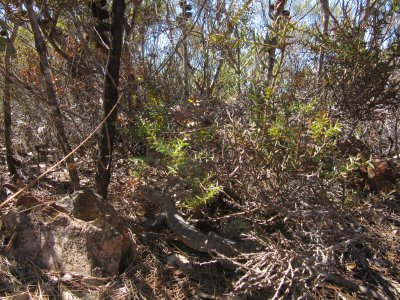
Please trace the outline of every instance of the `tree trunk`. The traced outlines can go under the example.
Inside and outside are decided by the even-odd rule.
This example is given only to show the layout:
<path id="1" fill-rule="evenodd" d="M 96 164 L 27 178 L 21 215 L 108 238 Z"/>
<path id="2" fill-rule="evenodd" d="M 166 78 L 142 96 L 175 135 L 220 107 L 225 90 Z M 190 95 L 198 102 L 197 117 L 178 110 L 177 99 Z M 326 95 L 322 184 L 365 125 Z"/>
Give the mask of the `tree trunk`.
<path id="1" fill-rule="evenodd" d="M 323 39 L 326 39 L 328 35 L 329 25 L 329 18 L 330 14 L 329 5 L 329 0 L 320 0 L 321 2 L 323 13 Z M 323 69 L 325 53 L 325 52 L 322 46 L 319 53 L 318 70 L 318 80 L 320 81 L 323 75 Z"/>
<path id="2" fill-rule="evenodd" d="M 359 25 L 360 31 L 360 36 L 362 40 L 362 41 L 366 42 L 366 34 L 368 23 L 371 13 L 372 8 L 371 5 L 370 0 L 366 0 L 365 3 L 366 4 L 359 4 L 361 5 L 360 12 L 361 12 L 360 15 L 362 15 L 362 18 Z M 374 4 L 375 3 L 371 4 L 374 5 Z"/>
<path id="3" fill-rule="evenodd" d="M 58 141 L 62 149 L 64 155 L 70 154 L 71 149 L 66 136 L 60 108 L 59 107 L 58 101 L 55 90 L 53 79 L 48 60 L 48 55 L 46 45 L 39 27 L 35 13 L 32 6 L 33 0 L 25 0 L 28 15 L 35 41 L 35 47 L 40 59 L 40 64 L 41 72 L 45 82 L 47 97 L 47 102 L 50 108 L 51 118 L 55 127 Z M 78 191 L 80 188 L 80 181 L 73 157 L 71 156 L 66 161 L 68 171 L 73 189 Z"/>
<path id="4" fill-rule="evenodd" d="M 240 38 L 239 31 L 237 25 L 234 32 L 237 43 L 237 49 L 236 47 L 237 62 L 236 70 L 237 80 L 237 95 L 240 100 L 242 92 L 241 89 L 241 57 Z"/>
<path id="5" fill-rule="evenodd" d="M 182 27 L 183 39 L 183 44 L 182 42 L 183 48 L 183 54 L 184 74 L 184 103 L 188 100 L 190 92 L 189 89 L 189 59 L 188 54 L 187 35 L 187 27 L 186 19 L 184 19 Z"/>
<path id="6" fill-rule="evenodd" d="M 13 154 L 12 131 L 11 101 L 11 77 L 12 57 L 13 45 L 15 40 L 18 33 L 19 25 L 15 23 L 10 37 L 8 40 L 5 51 L 5 60 L 4 64 L 5 68 L 4 87 L 3 105 L 5 133 L 5 137 L 6 157 L 7 165 L 10 175 L 15 179 L 19 177 L 16 166 L 15 161 Z"/>
<path id="7" fill-rule="evenodd" d="M 106 198 L 108 193 L 108 186 L 110 182 L 111 174 L 112 155 L 115 135 L 115 123 L 117 115 L 118 93 L 118 85 L 123 39 L 123 30 L 125 6 L 125 0 L 113 0 L 112 9 L 111 40 L 110 50 L 107 65 L 107 72 L 105 76 L 103 96 L 103 101 L 104 117 L 108 117 L 103 126 L 101 132 L 98 142 L 99 154 L 96 164 L 96 174 L 95 178 L 96 182 L 96 191 L 104 198 Z"/>
<path id="8" fill-rule="evenodd" d="M 268 57 L 267 79 L 267 85 L 271 85 L 272 80 L 273 76 L 273 70 L 275 65 L 276 59 L 276 49 L 278 44 L 278 40 L 276 36 L 276 33 L 273 32 L 271 37 L 269 41 L 269 45 L 270 47 L 268 51 L 269 56 Z M 274 24 L 274 28 L 276 32 L 279 31 L 279 17 L 284 9 L 286 2 L 286 0 L 282 0 L 280 1 L 276 1 L 274 7 L 274 12 L 272 15 Z"/>

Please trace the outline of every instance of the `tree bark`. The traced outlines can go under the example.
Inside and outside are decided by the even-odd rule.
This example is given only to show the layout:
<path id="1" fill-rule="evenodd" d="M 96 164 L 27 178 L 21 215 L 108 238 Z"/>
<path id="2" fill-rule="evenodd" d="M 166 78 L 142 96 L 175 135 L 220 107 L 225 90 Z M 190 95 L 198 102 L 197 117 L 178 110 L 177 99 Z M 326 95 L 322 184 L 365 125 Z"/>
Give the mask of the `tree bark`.
<path id="1" fill-rule="evenodd" d="M 329 5 L 329 0 L 320 0 L 321 2 L 323 14 L 323 39 L 327 38 L 328 34 L 329 26 L 329 18 L 330 14 Z M 320 81 L 323 75 L 323 68 L 325 57 L 325 52 L 323 48 L 321 47 L 319 55 L 318 68 L 318 80 Z"/>
<path id="2" fill-rule="evenodd" d="M 25 0 L 28 15 L 35 41 L 35 47 L 40 59 L 40 64 L 41 72 L 45 82 L 47 97 L 47 104 L 49 105 L 51 117 L 57 134 L 57 138 L 64 155 L 71 153 L 71 148 L 68 142 L 66 135 L 61 112 L 56 94 L 51 70 L 49 65 L 46 44 L 41 33 L 33 7 L 33 0 Z M 68 171 L 73 190 L 80 190 L 80 182 L 73 156 L 70 156 L 66 161 Z"/>
<path id="3" fill-rule="evenodd" d="M 182 16 L 182 30 L 183 40 L 182 44 L 183 48 L 183 52 L 184 82 L 184 101 L 185 103 L 188 99 L 190 94 L 189 87 L 189 62 L 188 47 L 187 36 L 188 38 L 187 22 L 185 12 L 185 7 L 183 7 Z M 186 7 L 186 1 L 184 1 L 185 5 Z"/>
<path id="4" fill-rule="evenodd" d="M 189 91 L 189 61 L 188 54 L 187 37 L 186 39 L 187 33 L 186 24 L 185 22 L 183 29 L 184 40 L 183 41 L 183 54 L 184 74 L 184 100 L 185 102 L 188 100 L 190 92 Z"/>
<path id="5" fill-rule="evenodd" d="M 236 50 L 237 60 L 236 72 L 237 78 L 237 93 L 239 100 L 241 97 L 242 92 L 241 89 L 241 56 L 240 37 L 238 27 L 236 26 L 234 31 L 235 37 L 237 41 L 237 46 Z"/>
<path id="6" fill-rule="evenodd" d="M 273 76 L 273 70 L 275 65 L 276 59 L 276 49 L 278 44 L 278 40 L 275 33 L 274 32 L 272 37 L 269 41 L 269 45 L 270 47 L 268 51 L 269 56 L 268 57 L 267 79 L 267 85 L 271 85 L 272 80 Z M 284 9 L 286 2 L 286 0 L 279 0 L 281 1 L 276 1 L 274 7 L 274 12 L 272 15 L 274 23 L 274 27 L 275 31 L 279 31 L 279 17 Z"/>
<path id="7" fill-rule="evenodd" d="M 15 179 L 19 177 L 17 170 L 15 161 L 13 153 L 12 132 L 12 126 L 11 103 L 11 84 L 12 82 L 11 77 L 12 57 L 13 45 L 17 36 L 19 27 L 18 23 L 14 25 L 10 38 L 8 39 L 5 51 L 5 59 L 4 63 L 5 69 L 4 86 L 3 105 L 4 119 L 5 133 L 4 131 L 5 137 L 6 157 L 7 165 L 10 175 Z"/>
<path id="8" fill-rule="evenodd" d="M 123 37 L 125 4 L 125 0 L 113 0 L 112 6 L 111 41 L 106 73 L 105 77 L 103 95 L 103 100 L 104 118 L 108 117 L 103 126 L 101 132 L 98 142 L 99 154 L 96 164 L 96 174 L 95 178 L 97 191 L 103 198 L 107 199 L 108 190 L 108 186 L 110 182 L 111 175 L 112 157 L 115 135 L 115 124 L 117 113 L 118 96 L 119 94 L 118 90 L 119 74 L 123 41 Z"/>
<path id="9" fill-rule="evenodd" d="M 359 25 L 360 29 L 360 36 L 365 43 L 366 39 L 366 32 L 368 24 L 368 21 L 370 17 L 372 8 L 371 6 L 371 2 L 370 0 L 366 0 L 365 3 L 366 4 L 361 4 L 361 9 L 360 9 L 362 17 L 362 18 Z"/>

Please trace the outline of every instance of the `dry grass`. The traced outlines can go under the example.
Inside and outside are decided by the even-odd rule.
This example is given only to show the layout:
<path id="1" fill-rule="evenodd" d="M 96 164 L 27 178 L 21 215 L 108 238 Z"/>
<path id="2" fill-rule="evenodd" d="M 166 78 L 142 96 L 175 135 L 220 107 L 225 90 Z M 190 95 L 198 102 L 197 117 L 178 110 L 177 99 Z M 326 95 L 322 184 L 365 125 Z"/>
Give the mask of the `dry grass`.
<path id="1" fill-rule="evenodd" d="M 134 251 L 124 264 L 124 271 L 116 278 L 85 278 L 75 273 L 58 273 L 37 269 L 34 265 L 20 266 L 11 259 L 0 254 L 0 291 L 2 299 L 52 299 L 61 295 L 67 297 L 73 294 L 84 299 L 168 299 L 283 299 L 291 298 L 302 299 L 358 299 L 362 298 L 395 299 L 400 297 L 400 241 L 399 237 L 400 203 L 398 196 L 394 194 L 386 200 L 374 203 L 370 201 L 355 203 L 350 206 L 317 203 L 313 197 L 307 199 L 304 195 L 316 194 L 313 182 L 293 182 L 268 202 L 248 203 L 244 206 L 237 203 L 232 218 L 240 209 L 241 217 L 252 221 L 252 231 L 265 246 L 262 252 L 243 255 L 235 259 L 242 269 L 234 274 L 227 272 L 208 255 L 194 252 L 181 243 L 165 227 L 157 230 L 145 228 L 142 224 L 154 219 L 154 208 L 148 199 L 141 198 L 134 189 L 139 182 L 127 179 L 113 183 L 110 200 L 124 218 L 129 217 L 129 226 L 134 244 Z M 229 218 L 225 203 L 232 203 L 233 199 L 226 194 L 222 194 L 215 205 L 225 206 L 224 210 L 212 210 L 204 206 L 203 211 L 214 223 Z M 187 257 L 194 267 L 189 273 L 167 263 L 167 256 L 172 253 L 180 253 Z M 151 179 L 168 186 L 168 180 L 159 178 L 153 173 Z M 289 187 L 303 186 L 297 190 Z"/>

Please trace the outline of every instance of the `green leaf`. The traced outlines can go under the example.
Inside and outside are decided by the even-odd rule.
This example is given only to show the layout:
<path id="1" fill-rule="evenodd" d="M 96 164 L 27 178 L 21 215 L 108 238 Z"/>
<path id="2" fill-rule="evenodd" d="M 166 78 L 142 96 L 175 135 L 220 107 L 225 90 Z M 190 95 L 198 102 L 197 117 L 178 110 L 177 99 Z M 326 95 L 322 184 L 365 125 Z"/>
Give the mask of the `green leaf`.
<path id="1" fill-rule="evenodd" d="M 400 0 L 394 0 L 392 6 L 394 12 L 399 11 L 400 5 Z"/>

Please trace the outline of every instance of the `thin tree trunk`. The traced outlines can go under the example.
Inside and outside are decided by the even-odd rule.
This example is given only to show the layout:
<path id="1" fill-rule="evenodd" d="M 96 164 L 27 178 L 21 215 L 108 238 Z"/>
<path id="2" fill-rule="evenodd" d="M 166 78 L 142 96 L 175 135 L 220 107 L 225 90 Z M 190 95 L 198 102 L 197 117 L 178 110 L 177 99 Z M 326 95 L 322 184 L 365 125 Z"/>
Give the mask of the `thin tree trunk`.
<path id="1" fill-rule="evenodd" d="M 224 60 L 223 59 L 219 59 L 217 68 L 211 81 L 210 87 L 208 93 L 210 95 L 212 95 L 216 86 L 217 86 L 218 81 L 224 62 Z"/>
<path id="2" fill-rule="evenodd" d="M 237 93 L 239 100 L 241 97 L 241 57 L 240 38 L 240 37 L 237 25 L 235 28 L 235 37 L 237 41 L 237 46 L 236 50 L 237 58 L 237 71 L 236 69 L 237 77 Z"/>
<path id="3" fill-rule="evenodd" d="M 103 96 L 103 101 L 104 117 L 110 115 L 104 124 L 98 141 L 99 155 L 96 165 L 96 191 L 104 198 L 106 198 L 108 193 L 108 186 L 110 182 L 111 174 L 112 155 L 115 136 L 115 123 L 117 115 L 117 109 L 115 107 L 118 101 L 118 88 L 119 74 L 123 41 L 123 30 L 125 6 L 125 0 L 113 0 L 112 9 L 111 40 L 110 50 L 107 65 L 107 72 L 105 76 Z"/>
<path id="4" fill-rule="evenodd" d="M 183 54 L 184 74 L 184 99 L 185 103 L 188 100 L 190 92 L 189 91 L 189 59 L 188 54 L 187 35 L 186 21 L 184 18 L 183 25 L 183 37 L 184 39 L 182 45 L 183 43 Z"/>
<path id="5" fill-rule="evenodd" d="M 360 10 L 362 15 L 362 18 L 359 25 L 360 29 L 360 36 L 363 42 L 364 41 L 365 43 L 366 39 L 366 31 L 371 12 L 372 7 L 371 6 L 370 0 L 366 0 L 364 6 L 362 6 Z"/>
<path id="6" fill-rule="evenodd" d="M 17 36 L 19 27 L 18 23 L 14 25 L 10 38 L 8 39 L 5 51 L 5 60 L 4 64 L 5 68 L 4 87 L 3 105 L 4 115 L 5 137 L 6 156 L 7 166 L 10 174 L 14 179 L 19 177 L 16 166 L 15 161 L 13 154 L 12 131 L 11 99 L 11 77 L 12 57 L 13 45 Z"/>
<path id="7" fill-rule="evenodd" d="M 399 148 L 398 133 L 398 129 L 399 117 L 398 113 L 395 113 L 396 117 L 394 131 L 394 139 L 395 155 L 398 160 L 399 157 Z"/>
<path id="8" fill-rule="evenodd" d="M 50 108 L 51 117 L 57 133 L 57 138 L 64 155 L 68 154 L 72 151 L 67 139 L 63 122 L 61 112 L 56 94 L 52 75 L 48 60 L 48 55 L 46 45 L 39 27 L 35 13 L 33 9 L 33 0 L 25 0 L 28 15 L 35 41 L 35 47 L 40 59 L 40 64 L 41 72 L 45 82 L 47 97 L 47 102 Z M 80 181 L 73 157 L 71 156 L 66 161 L 68 171 L 73 190 L 80 190 Z"/>
<path id="9" fill-rule="evenodd" d="M 278 40 L 275 33 L 273 33 L 273 37 L 269 40 L 269 45 L 270 47 L 268 53 L 269 54 L 268 58 L 267 79 L 267 85 L 271 85 L 272 80 L 273 76 L 273 70 L 275 65 L 276 59 L 276 49 L 278 44 Z M 277 1 L 275 2 L 273 18 L 275 31 L 279 31 L 279 17 L 284 9 L 286 2 L 286 0 L 280 0 L 282 1 Z"/>
<path id="10" fill-rule="evenodd" d="M 270 47 L 268 51 L 268 59 L 267 78 L 267 85 L 270 85 L 272 81 L 274 65 L 275 65 L 276 57 L 276 48 L 277 42 L 276 37 L 274 37 L 269 41 L 269 45 Z"/>
<path id="11" fill-rule="evenodd" d="M 208 99 L 209 97 L 210 79 L 209 60 L 209 46 L 203 34 L 202 37 L 203 48 L 205 49 L 204 57 L 203 72 L 203 78 L 201 86 L 201 94 L 205 95 L 205 98 Z"/>
<path id="12" fill-rule="evenodd" d="M 329 18 L 330 14 L 329 5 L 329 0 L 320 0 L 321 2 L 323 13 L 323 39 L 327 38 L 328 34 L 329 26 Z M 319 55 L 318 68 L 318 80 L 320 81 L 323 75 L 323 68 L 325 56 L 325 52 L 323 48 L 324 47 L 321 47 Z"/>

